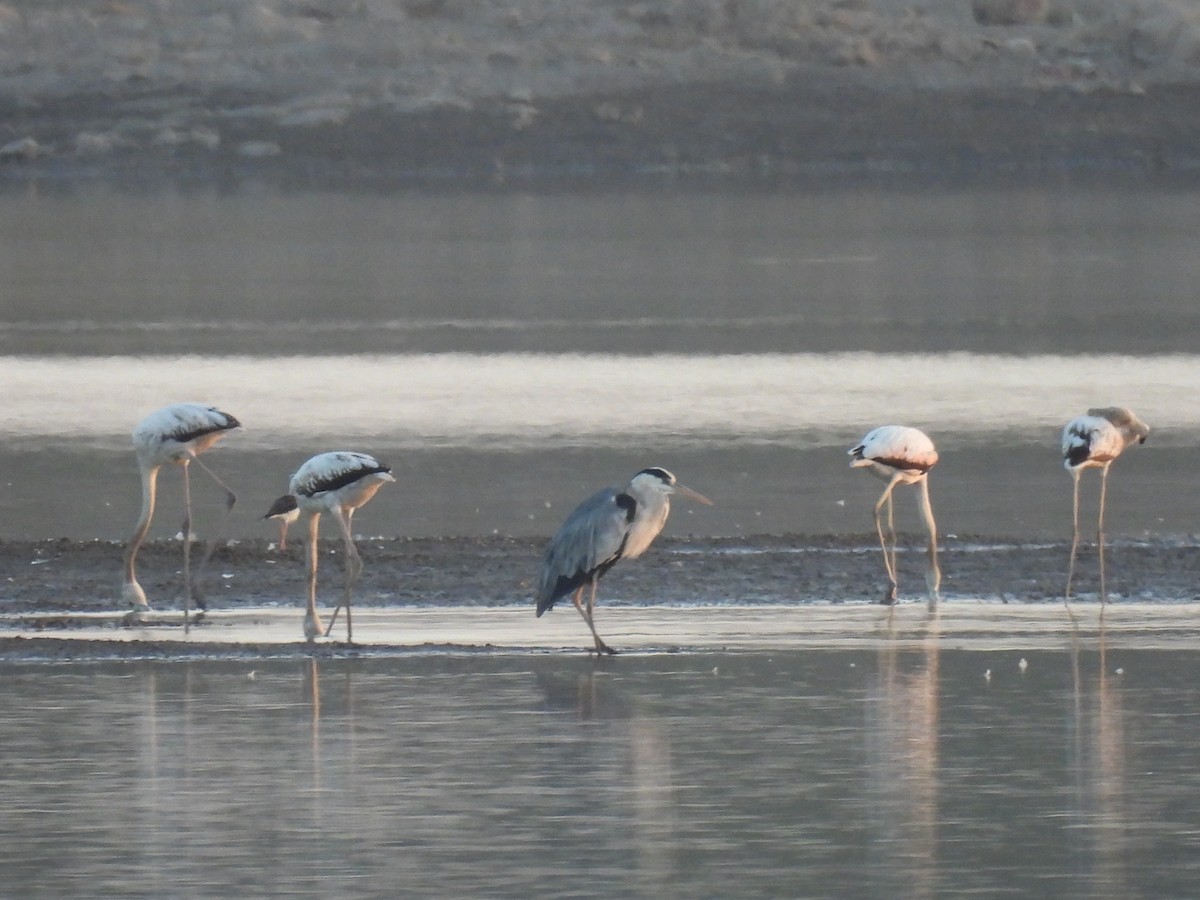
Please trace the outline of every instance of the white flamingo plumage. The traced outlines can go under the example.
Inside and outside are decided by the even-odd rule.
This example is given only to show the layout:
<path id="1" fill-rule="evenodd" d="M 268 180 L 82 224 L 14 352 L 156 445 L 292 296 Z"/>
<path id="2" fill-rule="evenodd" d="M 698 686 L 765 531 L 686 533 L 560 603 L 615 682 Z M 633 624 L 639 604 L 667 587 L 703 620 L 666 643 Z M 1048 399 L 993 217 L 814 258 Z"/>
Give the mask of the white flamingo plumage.
<path id="1" fill-rule="evenodd" d="M 1110 465 L 1127 448 L 1135 443 L 1144 444 L 1151 429 L 1126 407 L 1089 408 L 1087 414 L 1070 420 L 1064 428 L 1062 443 L 1064 466 L 1073 478 L 1073 534 L 1067 582 L 1064 600 L 1069 604 L 1079 541 L 1079 506 L 1080 476 L 1085 468 L 1098 468 L 1102 471 L 1097 531 L 1101 603 L 1107 603 L 1104 560 L 1104 539 L 1103 535 L 1107 477 Z"/>
<path id="2" fill-rule="evenodd" d="M 351 590 L 362 570 L 362 562 L 353 539 L 351 523 L 354 512 L 368 502 L 383 484 L 395 481 L 388 467 L 367 454 L 346 451 L 320 453 L 306 461 L 290 479 L 289 494 L 275 501 L 271 508 L 278 515 L 286 515 L 291 508 L 308 518 L 307 554 L 308 594 L 303 630 L 306 640 L 311 642 L 320 634 L 329 635 L 341 607 L 346 609 L 347 641 L 352 643 Z M 338 524 L 344 541 L 346 578 L 342 596 L 327 629 L 323 628 L 316 606 L 319 518 L 325 512 L 330 513 Z"/>
<path id="3" fill-rule="evenodd" d="M 896 568 L 896 536 L 894 526 L 892 494 L 898 484 L 916 485 L 919 489 L 920 511 L 928 535 L 928 563 L 926 582 L 930 609 L 936 607 L 939 597 L 941 575 L 937 554 L 937 533 L 928 491 L 928 474 L 939 458 L 933 442 L 924 432 L 908 426 L 886 425 L 872 430 L 849 453 L 852 467 L 863 467 L 888 483 L 874 507 L 874 519 L 890 584 L 882 603 L 895 603 L 898 587 Z M 881 514 L 886 503 L 888 537 L 885 537 Z"/>
<path id="4" fill-rule="evenodd" d="M 189 466 L 194 462 L 225 491 L 227 508 L 231 511 L 237 496 L 198 457 L 231 430 L 240 427 L 240 422 L 231 415 L 211 406 L 189 402 L 169 405 L 146 416 L 133 430 L 132 437 L 141 476 L 142 490 L 142 506 L 139 519 L 124 555 L 124 580 L 122 594 L 124 603 L 131 608 L 131 617 L 136 621 L 150 608 L 145 593 L 136 576 L 136 556 L 148 532 L 155 509 L 158 473 L 163 465 L 178 465 L 182 468 L 185 518 L 182 528 L 184 561 L 184 626 L 188 627 L 193 590 L 190 567 L 191 508 Z"/>

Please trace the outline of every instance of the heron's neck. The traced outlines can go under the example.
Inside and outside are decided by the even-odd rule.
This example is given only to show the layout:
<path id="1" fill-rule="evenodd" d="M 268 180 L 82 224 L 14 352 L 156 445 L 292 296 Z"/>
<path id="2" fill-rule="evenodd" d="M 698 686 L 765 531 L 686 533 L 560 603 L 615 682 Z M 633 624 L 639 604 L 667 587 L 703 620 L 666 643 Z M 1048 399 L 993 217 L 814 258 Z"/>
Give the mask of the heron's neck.
<path id="1" fill-rule="evenodd" d="M 669 514 L 670 504 L 668 495 L 655 493 L 638 499 L 635 514 L 628 533 L 622 555 L 628 558 L 634 558 L 644 553 L 662 530 Z"/>

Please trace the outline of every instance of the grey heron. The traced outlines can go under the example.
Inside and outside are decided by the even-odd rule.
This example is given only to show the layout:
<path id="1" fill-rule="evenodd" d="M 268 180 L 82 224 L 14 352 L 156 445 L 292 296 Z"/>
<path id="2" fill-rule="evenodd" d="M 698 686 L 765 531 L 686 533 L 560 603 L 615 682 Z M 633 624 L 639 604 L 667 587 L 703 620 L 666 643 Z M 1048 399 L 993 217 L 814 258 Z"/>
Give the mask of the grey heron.
<path id="1" fill-rule="evenodd" d="M 1135 443 L 1143 444 L 1150 433 L 1150 428 L 1128 408 L 1121 407 L 1091 408 L 1086 414 L 1072 419 L 1065 426 L 1062 439 L 1062 451 L 1064 466 L 1073 477 L 1073 534 L 1067 582 L 1064 600 L 1069 603 L 1079 540 L 1079 506 L 1080 476 L 1084 469 L 1093 467 L 1101 469 L 1101 482 L 1097 531 L 1101 603 L 1107 602 L 1105 578 L 1103 528 L 1107 475 L 1112 462 L 1127 448 Z"/>
<path id="2" fill-rule="evenodd" d="M 158 473 L 163 465 L 178 465 L 182 468 L 185 515 L 183 527 L 184 626 L 188 627 L 193 589 L 190 570 L 191 504 L 189 467 L 193 461 L 225 491 L 227 509 L 232 510 L 237 496 L 198 457 L 231 430 L 240 427 L 240 422 L 230 414 L 200 403 L 176 403 L 158 410 L 145 417 L 133 430 L 132 437 L 141 477 L 142 503 L 140 516 L 124 555 L 123 601 L 131 608 L 131 620 L 137 621 L 150 608 L 145 593 L 136 576 L 136 557 L 149 529 L 155 511 Z"/>
<path id="3" fill-rule="evenodd" d="M 538 617 L 553 607 L 560 598 L 573 593 L 573 604 L 589 627 L 598 653 L 612 654 L 616 652 L 601 639 L 594 626 L 593 612 L 598 581 L 619 559 L 640 557 L 664 528 L 670 509 L 670 495 L 676 492 L 710 506 L 711 500 L 679 483 L 672 473 L 660 467 L 651 467 L 638 472 L 624 489 L 605 488 L 582 502 L 568 517 L 551 540 L 544 554 L 536 600 Z M 591 588 L 585 607 L 582 593 Z"/>
<path id="4" fill-rule="evenodd" d="M 321 633 L 328 636 L 342 607 L 346 609 L 347 641 L 352 643 L 351 591 L 362 570 L 362 562 L 353 539 L 351 523 L 354 512 L 368 502 L 383 484 L 395 481 L 388 467 L 367 454 L 346 451 L 320 453 L 306 461 L 290 479 L 288 494 L 276 500 L 271 508 L 281 516 L 293 508 L 308 519 L 307 548 L 307 605 L 303 628 L 305 639 L 311 643 Z M 330 513 L 338 524 L 344 542 L 346 578 L 342 596 L 327 629 L 323 629 L 316 607 L 319 519 L 326 512 Z"/>
<path id="5" fill-rule="evenodd" d="M 893 515 L 892 494 L 898 484 L 918 485 L 921 516 L 927 531 L 928 543 L 928 563 L 926 582 L 930 609 L 936 607 L 939 597 L 941 575 L 937 557 L 937 532 L 929 496 L 927 475 L 938 460 L 938 454 L 931 439 L 920 430 L 908 426 L 886 425 L 871 430 L 849 453 L 852 467 L 864 467 L 887 483 L 874 508 L 874 521 L 882 550 L 890 585 L 882 602 L 889 605 L 896 601 L 898 586 L 896 570 L 896 538 Z M 886 504 L 889 542 L 884 533 L 881 513 Z"/>

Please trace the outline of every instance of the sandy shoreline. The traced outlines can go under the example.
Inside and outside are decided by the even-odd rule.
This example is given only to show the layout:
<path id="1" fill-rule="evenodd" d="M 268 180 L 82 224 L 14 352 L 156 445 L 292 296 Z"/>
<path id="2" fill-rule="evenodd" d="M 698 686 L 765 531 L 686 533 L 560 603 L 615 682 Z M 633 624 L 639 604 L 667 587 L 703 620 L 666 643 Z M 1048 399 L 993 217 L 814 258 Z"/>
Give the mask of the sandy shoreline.
<path id="1" fill-rule="evenodd" d="M 597 623 L 607 642 L 623 654 L 767 652 L 801 650 L 941 649 L 995 651 L 1082 650 L 1200 650 L 1200 604 L 1115 603 L 1102 610 L 1096 603 L 1073 603 L 1073 619 L 1061 604 L 1011 604 L 962 600 L 943 602 L 934 615 L 918 600 L 888 609 L 869 603 L 743 606 L 615 607 L 604 610 Z M 185 633 L 176 615 L 156 615 L 140 625 L 121 627 L 109 615 L 39 618 L 0 616 L 0 661 L 99 661 L 111 659 L 254 659 L 355 657 L 586 654 L 591 640 L 573 610 L 535 620 L 531 610 L 510 608 L 369 609 L 356 614 L 353 645 L 346 642 L 343 621 L 331 637 L 311 645 L 301 641 L 298 611 L 260 607 L 208 613 Z"/>

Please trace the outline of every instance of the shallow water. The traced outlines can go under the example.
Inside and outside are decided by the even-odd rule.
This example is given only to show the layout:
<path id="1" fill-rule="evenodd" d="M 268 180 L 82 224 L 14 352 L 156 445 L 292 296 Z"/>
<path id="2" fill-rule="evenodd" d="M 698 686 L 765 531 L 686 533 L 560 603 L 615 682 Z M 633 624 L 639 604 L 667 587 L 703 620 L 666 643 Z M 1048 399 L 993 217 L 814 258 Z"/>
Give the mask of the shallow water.
<path id="1" fill-rule="evenodd" d="M 1192 250 L 1200 219 L 1194 193 L 1143 186 L 791 193 L 493 194 L 54 193 L 46 190 L 0 196 L 0 293 L 0 537 L 124 538 L 137 514 L 138 486 L 127 435 L 140 416 L 171 401 L 198 399 L 225 407 L 246 423 L 209 460 L 243 497 L 229 532 L 240 538 L 273 534 L 258 518 L 301 462 L 315 452 L 342 447 L 372 451 L 396 468 L 399 480 L 355 519 L 365 534 L 548 534 L 580 497 L 650 464 L 666 466 L 719 502 L 712 510 L 678 506 L 669 529 L 707 534 L 863 532 L 878 487 L 846 467 L 844 453 L 870 426 L 896 420 L 928 429 L 943 450 L 933 489 L 943 530 L 1004 536 L 1063 535 L 1070 487 L 1058 463 L 1058 432 L 1065 419 L 1095 404 L 1129 403 L 1155 428 L 1150 443 L 1120 461 L 1111 483 L 1110 534 L 1138 537 L 1191 533 L 1199 510 L 1177 474 L 1195 469 L 1200 423 L 1191 395 L 1200 372 L 1200 314 L 1193 299 L 1200 259 Z M 158 538 L 178 531 L 177 479 L 167 479 Z M 198 529 L 213 533 L 218 497 L 197 484 Z"/>
<path id="2" fill-rule="evenodd" d="M 1200 680 L 1195 652 L 1120 650 L 978 652 L 940 648 L 936 640 L 916 647 L 634 656 L 598 662 L 575 656 L 425 656 L 379 660 L 7 665 L 0 710 L 6 729 L 0 836 L 8 850 L 5 890 L 19 896 L 300 894 L 310 896 L 931 896 L 969 893 L 1078 897 L 1191 896 L 1200 886 L 1196 829 L 1200 792 L 1192 752 Z"/>

